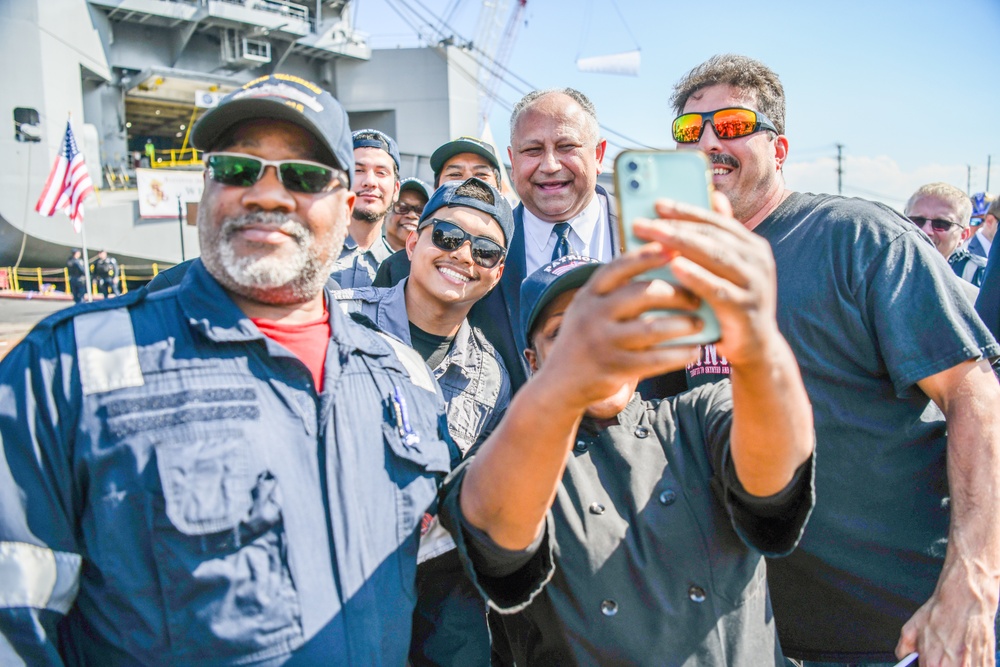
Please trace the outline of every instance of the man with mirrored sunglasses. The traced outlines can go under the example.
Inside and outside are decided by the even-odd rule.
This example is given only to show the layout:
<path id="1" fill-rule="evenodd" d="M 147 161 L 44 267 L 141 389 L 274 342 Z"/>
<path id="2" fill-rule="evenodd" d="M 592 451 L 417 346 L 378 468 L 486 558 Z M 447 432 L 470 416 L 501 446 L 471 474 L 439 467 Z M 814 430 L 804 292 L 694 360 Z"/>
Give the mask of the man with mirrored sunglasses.
<path id="1" fill-rule="evenodd" d="M 193 127 L 193 144 L 210 156 L 198 217 L 201 254 L 178 285 L 155 292 L 139 289 L 117 299 L 70 308 L 44 321 L 0 363 L 0 594 L 0 665 L 198 665 L 274 667 L 281 665 L 403 665 L 409 650 L 421 517 L 434 504 L 438 484 L 459 454 L 448 434 L 443 399 L 431 373 L 412 350 L 346 317 L 324 289 L 345 237 L 355 196 L 349 189 L 353 153 L 347 113 L 329 93 L 294 75 L 279 74 L 257 78 L 226 97 Z"/>
<path id="2" fill-rule="evenodd" d="M 816 508 L 798 549 L 788 557 L 768 562 L 768 579 L 781 645 L 787 657 L 822 663 L 889 663 L 918 650 L 922 664 L 941 664 L 944 655 L 963 656 L 968 664 L 993 665 L 993 621 L 1000 589 L 1000 485 L 1000 422 L 993 406 L 1000 404 L 1000 389 L 987 363 L 1000 349 L 964 297 L 960 283 L 916 225 L 882 204 L 834 196 L 797 193 L 786 190 L 782 168 L 789 153 L 783 89 L 778 76 L 763 64 L 745 56 L 719 55 L 692 69 L 675 87 L 672 100 L 678 120 L 691 113 L 714 119 L 703 123 L 696 143 L 678 135 L 678 147 L 700 148 L 712 159 L 714 186 L 731 200 L 735 219 L 770 242 L 777 268 L 778 326 L 796 354 L 813 407 L 816 427 Z M 718 112 L 741 108 L 757 112 L 757 122 L 730 129 Z M 763 115 L 775 130 L 758 125 Z"/>
<path id="3" fill-rule="evenodd" d="M 412 263 L 409 276 L 392 288 L 367 287 L 333 293 L 345 311 L 363 315 L 382 331 L 413 347 L 433 370 L 446 399 L 449 431 L 464 456 L 474 450 L 492 431 L 508 407 L 511 394 L 510 379 L 501 357 L 479 328 L 471 326 L 467 317 L 472 306 L 495 286 L 503 271 L 506 244 L 514 230 L 510 206 L 496 189 L 477 178 L 447 182 L 434 192 L 405 247 Z M 488 664 L 490 647 L 484 603 L 462 571 L 452 540 L 431 515 L 426 516 L 418 572 L 418 600 L 410 658 L 411 665 Z"/>
<path id="4" fill-rule="evenodd" d="M 978 288 L 982 283 L 986 262 L 985 257 L 975 256 L 961 246 L 973 233 L 970 223 L 973 208 L 970 199 L 960 189 L 945 183 L 931 183 L 919 187 L 909 199 L 904 209 L 904 214 L 931 239 L 938 251 L 948 262 L 954 272 L 964 281 Z M 979 292 L 970 289 L 970 296 L 974 302 Z"/>

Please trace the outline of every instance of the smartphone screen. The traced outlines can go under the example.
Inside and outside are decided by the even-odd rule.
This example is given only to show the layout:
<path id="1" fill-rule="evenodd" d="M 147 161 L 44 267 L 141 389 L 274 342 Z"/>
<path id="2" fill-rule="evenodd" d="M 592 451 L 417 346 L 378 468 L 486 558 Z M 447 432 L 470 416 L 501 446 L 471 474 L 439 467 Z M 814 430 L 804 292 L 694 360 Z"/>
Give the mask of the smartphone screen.
<path id="1" fill-rule="evenodd" d="M 619 211 L 619 225 L 626 252 L 647 243 L 632 234 L 632 222 L 637 218 L 656 219 L 654 204 L 657 199 L 667 198 L 710 209 L 711 166 L 704 154 L 694 150 L 674 150 L 652 151 L 625 150 L 615 160 L 614 178 Z M 717 318 L 709 305 L 703 301 L 695 314 L 703 323 L 703 329 L 696 334 L 671 340 L 663 344 L 670 346 L 713 343 L 719 339 L 720 331 Z M 639 277 L 644 280 L 661 279 L 674 284 L 678 283 L 667 264 Z M 678 314 L 673 311 L 651 311 L 650 315 Z"/>

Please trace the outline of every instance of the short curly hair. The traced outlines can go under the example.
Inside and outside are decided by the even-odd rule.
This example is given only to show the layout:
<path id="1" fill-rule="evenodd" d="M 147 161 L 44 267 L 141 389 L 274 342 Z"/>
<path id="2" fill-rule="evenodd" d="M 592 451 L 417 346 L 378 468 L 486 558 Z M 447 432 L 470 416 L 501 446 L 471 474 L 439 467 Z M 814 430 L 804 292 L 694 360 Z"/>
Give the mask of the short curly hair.
<path id="1" fill-rule="evenodd" d="M 688 100 L 699 91 L 707 87 L 717 85 L 730 85 L 750 97 L 756 106 L 756 110 L 768 117 L 773 123 L 779 134 L 784 134 L 785 126 L 785 100 L 783 87 L 777 74 L 761 62 L 746 56 L 731 54 L 718 54 L 694 68 L 675 85 L 671 101 L 677 115 L 681 114 Z"/>

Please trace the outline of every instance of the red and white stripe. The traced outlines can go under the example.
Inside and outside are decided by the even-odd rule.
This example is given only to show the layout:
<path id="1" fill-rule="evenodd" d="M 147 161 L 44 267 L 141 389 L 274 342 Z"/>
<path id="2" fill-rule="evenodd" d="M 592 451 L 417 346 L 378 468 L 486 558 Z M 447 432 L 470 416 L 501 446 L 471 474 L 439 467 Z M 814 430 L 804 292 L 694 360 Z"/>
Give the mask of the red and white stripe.
<path id="1" fill-rule="evenodd" d="M 87 170 L 83 154 L 79 151 L 68 121 L 62 148 L 57 157 L 35 208 L 38 213 L 47 216 L 53 216 L 57 211 L 64 210 L 69 217 L 77 234 L 81 231 L 83 219 L 83 202 L 86 197 L 94 192 L 93 184 Z"/>

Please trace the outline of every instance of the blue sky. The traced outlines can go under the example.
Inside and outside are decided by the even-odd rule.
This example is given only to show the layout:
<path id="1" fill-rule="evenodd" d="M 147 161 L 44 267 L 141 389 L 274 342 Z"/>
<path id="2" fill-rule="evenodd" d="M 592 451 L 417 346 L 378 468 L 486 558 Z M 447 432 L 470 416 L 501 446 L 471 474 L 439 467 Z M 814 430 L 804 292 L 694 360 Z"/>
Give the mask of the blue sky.
<path id="1" fill-rule="evenodd" d="M 1000 0 L 877 0 L 814 4 L 799 1 L 753 2 L 743 11 L 737 3 L 686 3 L 657 0 L 529 0 L 507 68 L 533 87 L 573 86 L 593 99 L 603 126 L 643 144 L 672 148 L 668 130 L 673 116 L 669 102 L 672 86 L 683 74 L 715 53 L 738 52 L 762 60 L 780 75 L 785 88 L 787 106 L 786 131 L 791 147 L 785 175 L 791 189 L 818 192 L 837 192 L 836 143 L 844 144 L 844 194 L 876 199 L 901 209 L 908 195 L 923 183 L 940 180 L 966 190 L 970 164 L 972 193 L 986 189 L 987 156 L 992 156 L 990 192 L 1000 193 Z M 421 42 L 412 26 L 393 10 L 407 4 L 448 20 L 449 25 L 462 37 L 474 39 L 481 3 L 468 0 L 356 0 L 356 28 L 370 33 L 373 47 L 413 46 Z M 625 51 L 639 47 L 643 58 L 638 78 L 577 71 L 576 58 Z M 516 81 L 513 86 L 502 85 L 490 121 L 498 147 L 507 147 L 509 108 L 529 87 Z M 630 142 L 609 132 L 609 159 Z"/>

